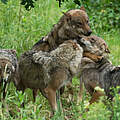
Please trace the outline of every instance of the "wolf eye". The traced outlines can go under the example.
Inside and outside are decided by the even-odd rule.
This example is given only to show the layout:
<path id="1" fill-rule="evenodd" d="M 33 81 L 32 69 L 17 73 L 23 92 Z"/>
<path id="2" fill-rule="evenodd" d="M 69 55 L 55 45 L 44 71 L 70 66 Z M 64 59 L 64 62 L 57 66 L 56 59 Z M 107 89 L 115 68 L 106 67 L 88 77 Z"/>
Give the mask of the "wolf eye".
<path id="1" fill-rule="evenodd" d="M 89 21 L 87 19 L 87 23 L 89 26 Z"/>

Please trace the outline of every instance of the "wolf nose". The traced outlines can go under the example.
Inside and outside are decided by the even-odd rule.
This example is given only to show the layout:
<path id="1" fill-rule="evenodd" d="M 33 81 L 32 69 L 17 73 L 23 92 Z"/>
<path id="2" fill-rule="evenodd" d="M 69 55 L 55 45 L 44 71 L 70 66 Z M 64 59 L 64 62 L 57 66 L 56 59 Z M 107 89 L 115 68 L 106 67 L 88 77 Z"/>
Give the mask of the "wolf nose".
<path id="1" fill-rule="evenodd" d="M 88 36 L 92 33 L 91 29 L 89 32 L 88 30 L 87 36 Z"/>

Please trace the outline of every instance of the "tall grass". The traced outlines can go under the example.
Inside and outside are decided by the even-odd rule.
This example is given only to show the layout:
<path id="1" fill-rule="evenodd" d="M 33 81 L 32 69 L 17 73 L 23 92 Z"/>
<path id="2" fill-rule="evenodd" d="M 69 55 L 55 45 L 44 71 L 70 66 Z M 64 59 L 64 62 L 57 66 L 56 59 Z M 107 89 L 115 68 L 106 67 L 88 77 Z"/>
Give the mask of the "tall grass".
<path id="1" fill-rule="evenodd" d="M 28 11 L 25 10 L 24 6 L 21 6 L 19 0 L 11 0 L 6 4 L 0 3 L 0 48 L 15 49 L 16 49 L 18 57 L 19 55 L 25 51 L 31 49 L 31 46 L 37 41 L 41 39 L 41 37 L 46 35 L 51 29 L 53 25 L 53 24 L 58 23 L 57 22 L 62 14 L 61 10 L 58 6 L 58 3 L 54 0 L 38 0 L 35 4 L 35 8 Z M 9 106 L 8 112 L 6 108 L 2 108 L 2 102 L 0 102 L 0 119 L 3 120 L 46 120 L 50 119 L 50 107 L 47 100 L 39 93 L 36 101 L 33 105 L 32 100 L 32 94 L 31 90 L 27 89 L 24 95 L 21 94 L 21 92 L 15 93 L 16 90 L 13 84 L 10 84 L 9 91 L 9 92 L 6 98 L 6 102 Z M 79 89 L 79 80 L 76 78 L 73 79 L 74 97 L 74 101 L 72 102 L 68 102 L 67 99 L 67 89 L 65 92 L 62 97 L 63 108 L 65 111 L 63 115 L 68 117 L 69 120 L 78 120 L 82 119 L 91 120 L 109 120 L 109 116 L 111 115 L 111 110 L 109 110 L 101 101 L 99 102 L 101 103 L 92 105 L 89 112 L 85 113 L 85 107 L 84 103 L 89 101 L 89 97 L 90 96 L 85 94 L 84 99 L 81 104 L 77 105 L 77 97 Z M 119 41 L 120 37 L 119 30 L 114 28 L 109 31 L 103 31 L 105 30 L 99 28 L 99 23 L 98 25 L 98 29 L 94 29 L 94 25 L 93 27 L 91 23 L 91 26 L 93 30 L 93 34 L 96 34 L 101 37 L 104 38 L 107 43 L 109 47 L 111 52 L 110 59 L 113 63 L 113 64 L 118 65 L 120 64 L 120 58 L 119 54 L 120 48 L 120 43 Z M 59 115 L 59 113 L 55 113 L 57 114 L 51 119 L 56 120 L 60 120 L 64 119 L 63 116 Z M 117 109 L 117 107 L 112 108 L 115 112 L 114 117 L 120 113 Z M 25 102 L 25 108 L 21 108 L 20 105 L 22 102 L 24 98 Z M 114 105 L 117 105 L 118 97 L 117 97 L 115 102 Z M 92 16 L 90 16 L 90 19 L 92 19 Z M 96 23 L 94 24 L 97 24 L 97 20 Z"/>
<path id="2" fill-rule="evenodd" d="M 0 21 L 1 19 L 0 26 L 0 41 L 1 43 L 0 48 L 9 48 L 16 49 L 18 53 L 19 54 L 26 50 L 30 49 L 33 44 L 40 39 L 41 39 L 41 37 L 46 35 L 50 30 L 53 24 L 55 24 L 59 18 L 61 14 L 60 10 L 56 1 L 55 0 L 49 1 L 51 0 L 45 0 L 47 1 L 40 0 L 36 2 L 35 3 L 35 8 L 30 10 L 31 11 L 26 11 L 24 7 L 20 5 L 20 1 L 19 0 L 13 1 L 15 0 L 12 0 L 8 1 L 7 5 L 0 2 Z"/>

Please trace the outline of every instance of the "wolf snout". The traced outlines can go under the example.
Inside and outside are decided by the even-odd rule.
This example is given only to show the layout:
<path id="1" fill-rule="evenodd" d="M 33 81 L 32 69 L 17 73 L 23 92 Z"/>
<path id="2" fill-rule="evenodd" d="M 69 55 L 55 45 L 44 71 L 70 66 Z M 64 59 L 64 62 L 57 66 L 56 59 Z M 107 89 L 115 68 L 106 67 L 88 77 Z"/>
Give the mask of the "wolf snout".
<path id="1" fill-rule="evenodd" d="M 91 30 L 87 32 L 86 35 L 87 36 L 91 35 L 92 31 L 93 30 Z"/>

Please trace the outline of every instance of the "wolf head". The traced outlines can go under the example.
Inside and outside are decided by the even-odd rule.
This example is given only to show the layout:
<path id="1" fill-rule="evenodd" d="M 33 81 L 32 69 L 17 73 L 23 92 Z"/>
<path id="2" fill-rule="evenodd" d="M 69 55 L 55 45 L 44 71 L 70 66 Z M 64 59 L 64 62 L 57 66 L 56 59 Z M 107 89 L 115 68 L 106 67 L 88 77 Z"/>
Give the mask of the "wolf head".
<path id="1" fill-rule="evenodd" d="M 83 51 L 83 56 L 88 57 L 93 60 L 96 61 L 101 60 L 103 58 L 108 58 L 109 57 L 109 53 L 110 53 L 109 49 L 105 41 L 101 38 L 97 36 L 93 35 L 91 36 L 87 36 L 89 37 L 84 36 L 84 37 L 78 40 L 78 43 L 83 47 L 84 53 Z"/>
<path id="2" fill-rule="evenodd" d="M 99 49 L 100 53 L 98 54 L 102 55 L 104 53 L 110 53 L 110 51 L 107 44 L 106 43 L 102 38 L 94 35 L 90 36 L 89 37 L 88 35 L 87 40 L 90 41 L 93 46 Z"/>
<path id="3" fill-rule="evenodd" d="M 83 6 L 81 9 L 69 10 L 68 12 L 64 13 L 64 16 L 60 19 L 60 23 L 61 22 L 63 23 L 63 27 L 62 25 L 58 32 L 59 37 L 66 38 L 66 39 L 71 38 L 75 38 L 83 36 L 88 36 L 92 33 L 92 29 L 91 31 L 89 24 L 89 19 L 87 14 L 83 8 Z"/>

